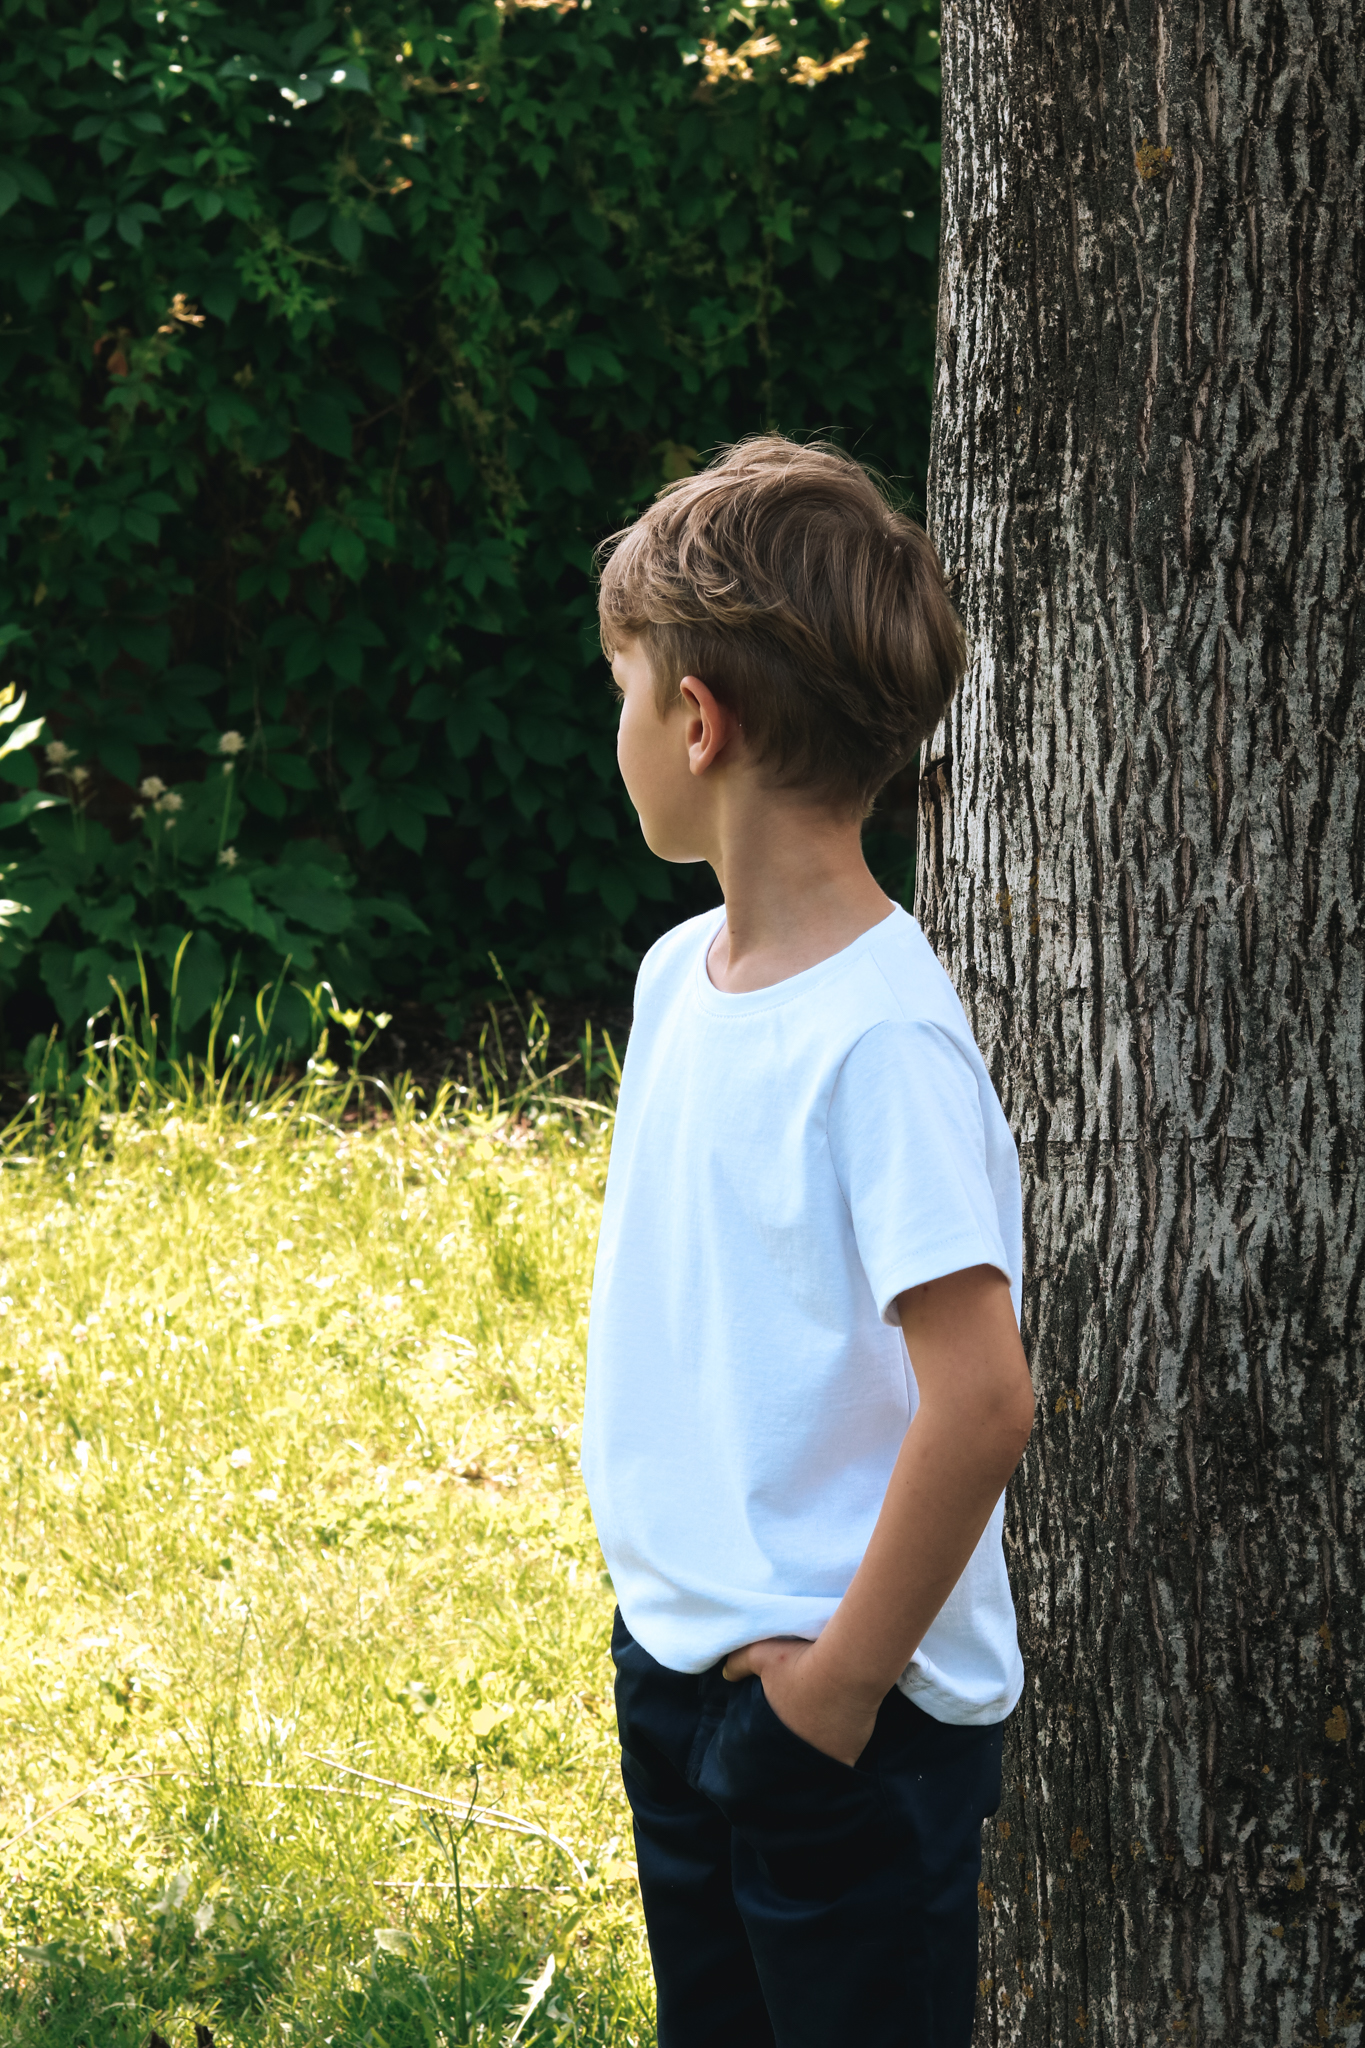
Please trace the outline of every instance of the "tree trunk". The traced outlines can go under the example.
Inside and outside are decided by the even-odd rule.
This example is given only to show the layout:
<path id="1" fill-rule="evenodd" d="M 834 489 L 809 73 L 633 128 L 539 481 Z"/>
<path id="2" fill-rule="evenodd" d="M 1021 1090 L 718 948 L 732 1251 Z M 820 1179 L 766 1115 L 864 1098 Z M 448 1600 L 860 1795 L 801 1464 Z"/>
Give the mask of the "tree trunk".
<path id="1" fill-rule="evenodd" d="M 1011 1501 L 1010 1546 L 1030 1680 L 1007 1734 L 1006 1802 L 987 1834 L 979 2042 L 1102 2044 L 1361 2042 L 1365 1796 L 1360 1775 L 1365 1429 L 1362 1425 L 1365 796 L 1360 695 L 1365 489 L 1365 31 L 1335 0 L 1134 0 L 950 0 L 945 9 L 944 229 L 931 520 L 973 639 L 973 667 L 922 781 L 918 914 L 961 990 L 1021 1146 L 1028 1255 L 1025 1334 L 1039 1392 L 1039 1421 Z"/>

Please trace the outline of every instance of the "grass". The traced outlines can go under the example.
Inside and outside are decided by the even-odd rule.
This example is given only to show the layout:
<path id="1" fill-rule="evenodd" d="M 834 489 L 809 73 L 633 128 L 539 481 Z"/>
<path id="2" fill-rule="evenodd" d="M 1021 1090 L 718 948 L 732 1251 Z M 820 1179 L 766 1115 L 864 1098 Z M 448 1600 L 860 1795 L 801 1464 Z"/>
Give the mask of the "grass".
<path id="1" fill-rule="evenodd" d="M 607 1112 L 524 1089 L 508 1105 L 446 1095 L 425 1114 L 410 1097 L 376 1121 L 338 1081 L 275 1095 L 186 1083 L 168 1093 L 107 1070 L 65 1119 L 10 1132 L 0 1183 L 0 1701 L 8 1752 L 0 1790 L 0 2036 L 11 2048 L 278 2047 L 454 2048 L 454 2043 L 652 2043 L 652 2000 L 614 1741 L 607 1642 L 611 1604 L 576 1459 L 589 1282 L 606 1158 Z"/>

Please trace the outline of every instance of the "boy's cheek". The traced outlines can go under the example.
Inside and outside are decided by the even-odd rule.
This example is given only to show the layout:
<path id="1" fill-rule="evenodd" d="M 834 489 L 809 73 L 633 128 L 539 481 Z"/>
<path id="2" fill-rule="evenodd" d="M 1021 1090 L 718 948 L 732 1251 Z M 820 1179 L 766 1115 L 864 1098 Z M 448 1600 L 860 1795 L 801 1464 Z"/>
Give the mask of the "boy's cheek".
<path id="1" fill-rule="evenodd" d="M 651 815 L 658 813 L 666 798 L 668 762 L 660 758 L 661 752 L 656 740 L 652 750 L 648 744 L 648 738 L 634 730 L 631 715 L 627 710 L 618 729 L 617 750 L 618 766 L 629 797 L 639 816 L 647 834 Z"/>

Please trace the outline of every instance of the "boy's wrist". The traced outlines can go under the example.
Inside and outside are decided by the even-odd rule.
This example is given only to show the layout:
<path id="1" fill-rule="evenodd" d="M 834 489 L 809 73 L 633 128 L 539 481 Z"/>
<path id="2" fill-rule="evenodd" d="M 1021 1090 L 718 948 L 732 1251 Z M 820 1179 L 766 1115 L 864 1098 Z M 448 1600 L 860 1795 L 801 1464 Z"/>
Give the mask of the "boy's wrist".
<path id="1" fill-rule="evenodd" d="M 821 1689 L 842 1700 L 875 1710 L 894 1684 L 904 1667 L 901 1663 L 888 1675 L 880 1660 L 874 1665 L 851 1654 L 848 1646 L 839 1642 L 837 1631 L 826 1630 L 813 1644 L 811 1655 L 816 1670 L 805 1673 L 808 1683 L 812 1675 Z"/>

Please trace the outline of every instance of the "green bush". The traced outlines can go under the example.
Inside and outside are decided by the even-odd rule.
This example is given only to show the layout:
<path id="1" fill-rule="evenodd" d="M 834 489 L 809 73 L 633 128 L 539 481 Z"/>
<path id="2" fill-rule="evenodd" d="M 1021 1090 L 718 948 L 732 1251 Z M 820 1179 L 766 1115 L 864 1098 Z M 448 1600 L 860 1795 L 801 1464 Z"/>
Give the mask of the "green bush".
<path id="1" fill-rule="evenodd" d="M 911 0 L 711 9 L 692 0 L 481 0 L 448 11 L 141 0 L 7 0 L 0 77 L 0 237 L 5 676 L 27 695 L 25 740 L 0 763 L 0 989 L 15 1033 L 79 1021 L 144 976 L 163 1003 L 178 958 L 186 1023 L 235 970 L 244 989 L 288 971 L 356 1001 L 377 992 L 455 1005 L 488 982 L 491 946 L 514 980 L 581 995 L 623 977 L 642 942 L 697 902 L 697 884 L 649 856 L 615 780 L 611 706 L 594 640 L 590 548 L 711 446 L 762 426 L 830 430 L 916 490 L 926 447 L 937 197 L 936 16 Z M 885 838 L 877 858 L 904 866 L 906 842 Z"/>

